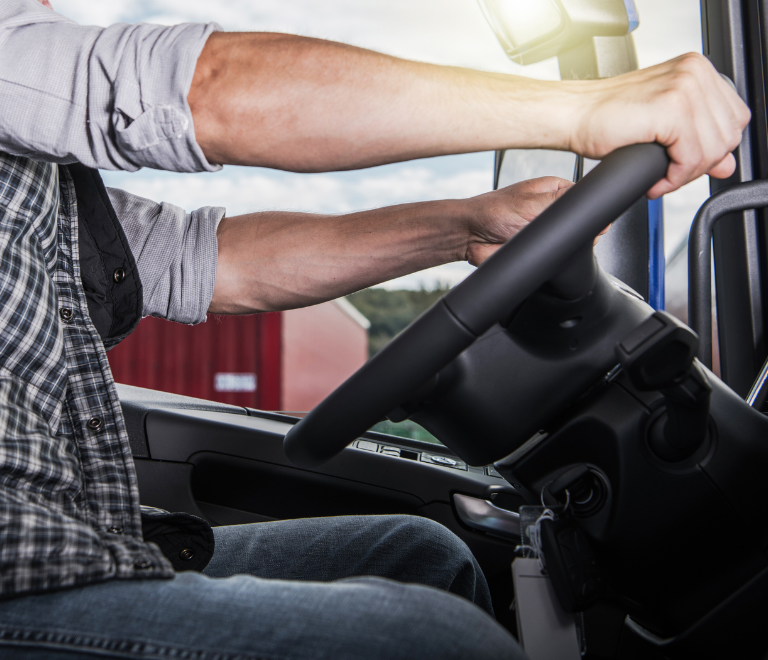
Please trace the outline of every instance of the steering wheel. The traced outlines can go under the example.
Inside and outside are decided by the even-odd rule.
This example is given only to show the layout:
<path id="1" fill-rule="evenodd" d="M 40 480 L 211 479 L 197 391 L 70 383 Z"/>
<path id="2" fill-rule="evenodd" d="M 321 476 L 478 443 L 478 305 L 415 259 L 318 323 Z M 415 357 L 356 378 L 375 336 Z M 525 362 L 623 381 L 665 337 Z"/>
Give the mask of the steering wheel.
<path id="1" fill-rule="evenodd" d="M 296 465 L 310 467 L 327 461 L 402 403 L 496 323 L 503 319 L 537 289 L 557 275 L 596 236 L 664 176 L 669 160 L 664 148 L 656 143 L 626 146 L 615 151 L 532 222 L 514 236 L 472 274 L 417 319 L 381 351 L 342 384 L 287 433 L 284 442 L 285 455 Z"/>

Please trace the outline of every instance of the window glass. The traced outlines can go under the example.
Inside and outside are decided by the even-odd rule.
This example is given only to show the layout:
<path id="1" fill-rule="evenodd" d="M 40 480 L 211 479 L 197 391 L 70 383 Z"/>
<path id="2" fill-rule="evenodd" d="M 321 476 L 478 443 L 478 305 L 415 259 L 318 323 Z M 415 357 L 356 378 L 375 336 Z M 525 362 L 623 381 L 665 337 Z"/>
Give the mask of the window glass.
<path id="1" fill-rule="evenodd" d="M 502 161 L 499 173 L 498 187 L 502 188 L 525 180 L 547 176 L 555 176 L 572 181 L 574 180 L 577 159 L 575 154 L 567 152 L 542 150 L 537 149 L 525 150 L 516 149 L 503 151 Z"/>

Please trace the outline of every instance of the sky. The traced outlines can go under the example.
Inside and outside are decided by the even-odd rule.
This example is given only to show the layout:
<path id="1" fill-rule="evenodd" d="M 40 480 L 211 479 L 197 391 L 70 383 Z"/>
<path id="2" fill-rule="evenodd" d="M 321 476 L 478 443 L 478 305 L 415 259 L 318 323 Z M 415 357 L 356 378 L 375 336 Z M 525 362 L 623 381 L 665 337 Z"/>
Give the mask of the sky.
<path id="1" fill-rule="evenodd" d="M 83 24 L 107 25 L 116 22 L 146 22 L 168 24 L 187 22 L 216 22 L 226 30 L 279 31 L 336 40 L 410 59 L 548 79 L 560 77 L 555 59 L 525 67 L 510 62 L 484 18 L 475 0 L 325 0 L 321 3 L 316 0 L 51 0 L 56 11 Z M 492 152 L 421 160 L 352 172 L 313 174 L 297 174 L 257 168 L 227 167 L 213 174 L 177 174 L 145 170 L 135 173 L 103 172 L 105 183 L 152 199 L 174 203 L 188 210 L 207 205 L 226 206 L 228 215 L 265 210 L 294 210 L 325 213 L 340 213 L 412 201 L 473 196 L 492 189 Z M 701 51 L 699 0 L 635 0 L 642 24 L 634 33 L 640 67 L 650 66 L 686 52 Z M 671 254 L 686 234 L 696 210 L 708 195 L 708 181 L 704 177 L 665 199 L 667 254 Z M 418 288 L 459 282 L 473 269 L 465 264 L 450 264 L 386 283 L 389 288 Z"/>

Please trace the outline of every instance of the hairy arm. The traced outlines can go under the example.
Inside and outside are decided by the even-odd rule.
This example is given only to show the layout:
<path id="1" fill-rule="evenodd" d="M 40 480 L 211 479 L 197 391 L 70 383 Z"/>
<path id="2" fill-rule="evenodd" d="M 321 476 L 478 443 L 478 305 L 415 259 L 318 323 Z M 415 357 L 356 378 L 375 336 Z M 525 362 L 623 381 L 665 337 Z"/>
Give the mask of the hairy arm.
<path id="1" fill-rule="evenodd" d="M 210 312 L 236 314 L 281 310 L 317 304 L 383 281 L 440 264 L 462 260 L 477 264 L 489 256 L 505 241 L 538 215 L 570 186 L 569 182 L 552 177 L 545 177 L 465 200 L 449 200 L 408 204 L 338 216 L 280 212 L 263 212 L 223 219 L 218 227 L 218 265 Z"/>
<path id="2" fill-rule="evenodd" d="M 545 148 L 569 150 L 597 159 L 624 144 L 658 141 L 668 147 L 672 162 L 666 178 L 652 189 L 651 196 L 661 195 L 707 172 L 714 176 L 728 176 L 736 165 L 730 153 L 737 146 L 750 115 L 745 104 L 702 56 L 691 54 L 648 69 L 605 80 L 553 82 L 412 62 L 333 42 L 273 33 L 212 33 L 199 57 L 188 97 L 198 142 L 210 162 L 263 166 L 302 172 L 351 169 L 422 157 L 508 148 Z"/>

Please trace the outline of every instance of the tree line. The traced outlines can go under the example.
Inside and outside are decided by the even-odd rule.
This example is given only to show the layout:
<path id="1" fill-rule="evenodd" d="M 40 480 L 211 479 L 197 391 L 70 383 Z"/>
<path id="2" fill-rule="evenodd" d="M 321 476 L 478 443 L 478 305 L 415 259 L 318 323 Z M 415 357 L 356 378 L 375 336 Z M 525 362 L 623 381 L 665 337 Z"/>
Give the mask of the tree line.
<path id="1" fill-rule="evenodd" d="M 372 323 L 368 332 L 369 340 L 369 357 L 375 355 L 395 336 L 449 291 L 450 287 L 444 284 L 434 289 L 406 290 L 389 290 L 378 288 L 369 288 L 346 297 Z"/>

